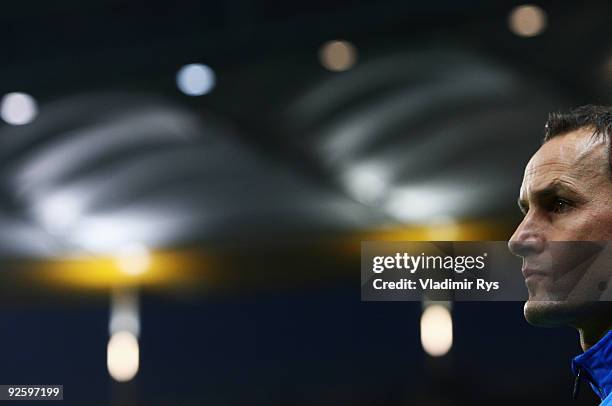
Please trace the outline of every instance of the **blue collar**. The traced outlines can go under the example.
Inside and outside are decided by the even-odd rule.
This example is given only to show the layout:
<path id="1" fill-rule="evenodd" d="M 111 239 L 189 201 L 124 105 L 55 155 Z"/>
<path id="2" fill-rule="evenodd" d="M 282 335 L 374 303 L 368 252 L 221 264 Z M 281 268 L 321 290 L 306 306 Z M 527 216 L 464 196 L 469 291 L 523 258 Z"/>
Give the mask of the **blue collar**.
<path id="1" fill-rule="evenodd" d="M 579 368 L 583 370 L 581 375 L 586 375 L 592 387 L 602 400 L 606 398 L 612 391 L 612 329 L 592 347 L 583 353 L 575 357 L 572 361 L 572 370 L 576 376 Z"/>

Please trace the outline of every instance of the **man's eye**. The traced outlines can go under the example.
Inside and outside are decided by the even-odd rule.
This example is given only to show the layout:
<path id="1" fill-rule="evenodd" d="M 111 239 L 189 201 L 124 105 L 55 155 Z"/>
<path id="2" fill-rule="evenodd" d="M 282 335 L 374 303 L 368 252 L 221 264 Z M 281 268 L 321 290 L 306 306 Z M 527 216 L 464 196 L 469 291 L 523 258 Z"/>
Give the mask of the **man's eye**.
<path id="1" fill-rule="evenodd" d="M 553 203 L 552 210 L 555 213 L 562 213 L 566 212 L 572 208 L 572 206 L 570 202 L 564 199 L 556 198 Z"/>

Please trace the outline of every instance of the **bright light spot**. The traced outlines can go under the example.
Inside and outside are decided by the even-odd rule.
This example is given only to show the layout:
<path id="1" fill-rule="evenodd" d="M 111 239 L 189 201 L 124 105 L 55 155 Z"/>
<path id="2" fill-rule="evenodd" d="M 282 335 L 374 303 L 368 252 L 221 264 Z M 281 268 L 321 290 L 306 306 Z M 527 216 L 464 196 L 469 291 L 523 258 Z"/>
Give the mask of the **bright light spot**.
<path id="1" fill-rule="evenodd" d="M 132 244 L 126 246 L 121 249 L 117 256 L 117 263 L 120 270 L 129 275 L 139 275 L 145 272 L 149 268 L 151 260 L 149 251 L 143 245 L 137 244 Z"/>
<path id="2" fill-rule="evenodd" d="M 124 251 L 126 246 L 132 246 L 136 241 L 146 246 L 166 244 L 178 233 L 184 232 L 184 225 L 192 222 L 187 213 L 175 213 L 171 216 L 164 216 L 156 215 L 152 212 L 142 210 L 137 207 L 130 207 L 129 209 L 100 215 L 93 215 L 88 213 L 80 219 L 76 227 L 66 236 L 72 244 L 85 248 L 89 251 L 115 257 L 120 253 Z"/>
<path id="3" fill-rule="evenodd" d="M 345 41 L 328 41 L 320 49 L 319 54 L 319 58 L 322 65 L 327 69 L 333 71 L 344 71 L 350 69 L 355 64 L 357 57 L 357 51 L 352 43 Z"/>
<path id="4" fill-rule="evenodd" d="M 387 177 L 383 168 L 376 165 L 363 165 L 353 167 L 344 173 L 343 180 L 346 186 L 355 199 L 365 204 L 373 204 L 378 202 L 387 194 Z"/>
<path id="5" fill-rule="evenodd" d="M 176 79 L 178 88 L 184 93 L 191 96 L 199 96 L 210 92 L 214 87 L 216 83 L 216 77 L 214 71 L 206 65 L 200 64 L 189 64 L 184 66 L 178 71 Z"/>
<path id="6" fill-rule="evenodd" d="M 434 217 L 429 223 L 428 221 L 426 232 L 426 239 L 430 241 L 453 241 L 457 239 L 461 236 L 461 227 L 452 217 L 446 216 Z"/>
<path id="7" fill-rule="evenodd" d="M 122 224 L 122 228 L 117 226 L 118 222 L 111 219 L 101 218 L 94 218 L 87 216 L 78 226 L 75 230 L 71 230 L 69 237 L 74 243 L 86 248 L 86 249 L 100 253 L 107 253 L 116 252 L 118 246 L 121 246 L 120 243 L 126 228 L 130 227 L 129 223 Z"/>
<path id="8" fill-rule="evenodd" d="M 55 194 L 43 199 L 35 205 L 34 211 L 37 218 L 50 233 L 63 233 L 76 223 L 80 216 L 82 208 L 79 200 L 71 194 Z"/>
<path id="9" fill-rule="evenodd" d="M 456 208 L 460 204 L 464 204 L 454 194 L 452 190 L 441 188 L 414 186 L 415 187 L 398 188 L 391 193 L 385 205 L 386 210 L 400 221 L 425 222 L 430 221 L 435 218 L 446 215 L 446 213 L 452 206 Z"/>
<path id="10" fill-rule="evenodd" d="M 34 120 L 38 112 L 37 102 L 29 95 L 24 93 L 14 92 L 4 95 L 0 104 L 0 115 L 5 122 L 14 125 L 21 125 L 29 123 Z"/>
<path id="11" fill-rule="evenodd" d="M 527 37 L 531 37 L 539 35 L 546 28 L 547 18 L 545 11 L 541 8 L 535 5 L 524 5 L 516 7 L 512 10 L 509 16 L 508 23 L 511 31 L 518 36 Z"/>
<path id="12" fill-rule="evenodd" d="M 109 373 L 114 380 L 121 382 L 125 382 L 130 380 L 137 374 L 139 367 L 139 345 L 135 335 L 124 331 L 113 334 L 108 342 L 107 351 L 107 365 Z"/>
<path id="13" fill-rule="evenodd" d="M 442 305 L 429 305 L 423 312 L 421 319 L 421 342 L 424 349 L 429 355 L 436 357 L 445 355 L 450 349 L 453 343 L 453 327 L 452 318 L 449 309 Z"/>

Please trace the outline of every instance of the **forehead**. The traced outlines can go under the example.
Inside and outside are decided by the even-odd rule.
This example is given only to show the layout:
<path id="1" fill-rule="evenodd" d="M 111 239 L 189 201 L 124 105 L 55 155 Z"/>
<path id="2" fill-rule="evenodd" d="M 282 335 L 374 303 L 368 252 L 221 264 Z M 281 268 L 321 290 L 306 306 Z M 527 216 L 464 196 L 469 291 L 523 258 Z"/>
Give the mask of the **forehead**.
<path id="1" fill-rule="evenodd" d="M 608 179 L 608 162 L 607 145 L 604 137 L 592 137 L 592 129 L 580 129 L 554 138 L 545 143 L 533 156 L 526 167 L 521 191 L 521 195 L 529 192 L 533 189 L 543 188 L 554 181 L 558 181 L 579 188 L 589 187 L 591 183 Z"/>

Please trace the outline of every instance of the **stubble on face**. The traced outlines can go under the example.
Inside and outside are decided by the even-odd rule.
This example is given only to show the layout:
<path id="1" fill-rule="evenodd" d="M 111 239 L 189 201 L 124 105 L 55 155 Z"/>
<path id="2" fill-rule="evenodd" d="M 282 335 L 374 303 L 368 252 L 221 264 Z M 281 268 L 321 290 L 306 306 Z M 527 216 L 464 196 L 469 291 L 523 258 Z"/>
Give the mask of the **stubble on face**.
<path id="1" fill-rule="evenodd" d="M 543 190 L 552 190 L 551 185 L 561 195 L 573 202 L 574 206 L 565 213 L 552 213 L 539 216 L 534 229 L 543 236 L 547 243 L 557 241 L 601 241 L 612 240 L 612 187 L 608 159 L 608 146 L 603 138 L 592 137 L 592 129 L 581 129 L 554 138 L 543 145 L 530 160 L 526 168 L 520 194 L 521 204 L 527 206 L 528 210 L 538 210 L 544 213 L 539 193 Z M 550 269 L 554 273 L 552 277 L 533 278 L 528 282 L 529 298 L 525 305 L 525 316 L 529 323 L 546 326 L 575 324 L 592 316 L 594 311 L 601 312 L 602 307 L 608 309 L 612 306 L 607 303 L 597 303 L 579 296 L 570 301 L 568 298 L 574 294 L 578 286 L 590 294 L 596 294 L 595 286 L 589 286 L 599 281 L 594 279 L 592 283 L 585 276 L 575 269 L 571 272 L 560 269 Z M 573 259 L 566 253 L 567 257 L 553 258 L 552 262 L 557 264 L 570 263 Z M 552 256 L 551 252 L 544 252 L 538 259 L 523 259 L 527 261 L 542 262 L 542 256 Z M 573 255 L 579 257 L 582 253 L 574 249 Z"/>

